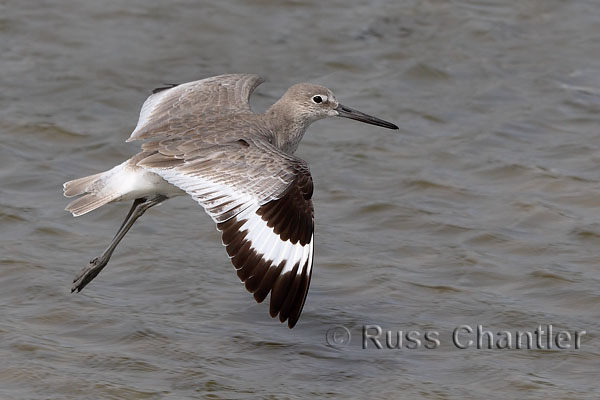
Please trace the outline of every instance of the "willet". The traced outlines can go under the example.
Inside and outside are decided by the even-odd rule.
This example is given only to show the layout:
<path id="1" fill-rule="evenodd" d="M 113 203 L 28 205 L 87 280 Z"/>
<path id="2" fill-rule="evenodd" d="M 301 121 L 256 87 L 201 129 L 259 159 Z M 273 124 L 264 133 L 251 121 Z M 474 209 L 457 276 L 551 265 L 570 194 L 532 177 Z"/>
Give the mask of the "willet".
<path id="1" fill-rule="evenodd" d="M 399 129 L 393 124 L 341 105 L 328 88 L 310 84 L 298 84 L 289 88 L 283 97 L 262 114 L 252 113 L 248 98 L 263 79 L 253 73 L 218 76 L 197 81 L 155 89 L 143 105 L 137 125 L 127 142 L 147 138 L 137 155 L 105 172 L 64 183 L 64 195 L 68 197 L 82 195 L 65 208 L 76 217 L 111 202 L 133 200 L 133 204 L 121 226 L 105 251 L 90 262 L 75 279 L 71 291 L 81 291 L 106 265 L 116 247 L 137 219 L 148 209 L 174 196 L 188 194 L 204 208 L 222 233 L 222 241 L 239 277 L 257 302 L 262 302 L 271 291 L 270 315 L 294 327 L 301 313 L 307 294 L 312 273 L 314 220 L 312 200 L 313 184 L 307 163 L 293 155 L 308 126 L 314 121 L 330 116 L 340 116 L 391 129 Z"/>

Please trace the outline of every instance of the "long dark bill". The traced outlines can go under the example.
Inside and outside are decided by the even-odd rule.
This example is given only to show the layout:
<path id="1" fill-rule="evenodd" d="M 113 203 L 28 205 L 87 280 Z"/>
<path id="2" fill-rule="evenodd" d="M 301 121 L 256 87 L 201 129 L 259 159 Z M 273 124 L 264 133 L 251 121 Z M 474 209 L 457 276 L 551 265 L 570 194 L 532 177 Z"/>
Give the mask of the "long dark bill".
<path id="1" fill-rule="evenodd" d="M 370 124 L 396 130 L 400 128 L 392 123 L 369 115 L 356 110 L 350 108 L 341 104 L 336 107 L 336 111 L 338 111 L 340 117 L 347 118 Z"/>

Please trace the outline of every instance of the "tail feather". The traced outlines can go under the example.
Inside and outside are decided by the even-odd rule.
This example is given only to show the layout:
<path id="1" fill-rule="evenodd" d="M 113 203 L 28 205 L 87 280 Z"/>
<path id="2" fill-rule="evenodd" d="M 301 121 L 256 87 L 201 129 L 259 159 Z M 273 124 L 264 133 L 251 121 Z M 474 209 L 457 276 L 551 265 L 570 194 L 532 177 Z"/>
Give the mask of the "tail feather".
<path id="1" fill-rule="evenodd" d="M 114 193 L 114 192 L 107 195 L 102 196 L 97 194 L 87 194 L 84 196 L 74 200 L 67 205 L 66 210 L 72 213 L 72 215 L 76 217 L 85 214 L 98 208 L 114 200 L 119 197 L 119 193 Z"/>
<path id="2" fill-rule="evenodd" d="M 107 171 L 77 179 L 64 183 L 63 188 L 65 197 L 83 196 L 72 201 L 66 206 L 65 210 L 71 212 L 73 216 L 80 216 L 98 208 L 120 197 L 120 192 L 113 190 L 106 190 L 107 180 Z"/>
<path id="3" fill-rule="evenodd" d="M 63 188 L 65 197 L 82 196 L 69 203 L 65 209 L 75 216 L 79 216 L 87 213 L 113 201 L 131 200 L 149 195 L 155 195 L 157 190 L 164 190 L 179 194 L 179 190 L 172 187 L 158 176 L 136 165 L 140 158 L 146 157 L 147 153 L 141 153 L 107 171 L 74 180 L 64 183 Z"/>
<path id="4" fill-rule="evenodd" d="M 93 192 L 92 187 L 95 182 L 103 175 L 103 172 L 95 174 L 63 183 L 64 196 L 68 197 L 72 197 L 86 193 Z"/>

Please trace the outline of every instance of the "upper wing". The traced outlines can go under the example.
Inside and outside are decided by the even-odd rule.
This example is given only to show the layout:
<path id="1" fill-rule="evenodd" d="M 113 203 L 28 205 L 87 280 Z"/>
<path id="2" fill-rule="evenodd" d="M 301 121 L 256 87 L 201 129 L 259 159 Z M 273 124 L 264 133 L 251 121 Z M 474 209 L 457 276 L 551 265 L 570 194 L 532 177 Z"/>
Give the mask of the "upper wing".
<path id="1" fill-rule="evenodd" d="M 295 325 L 301 313 L 309 287 L 313 260 L 313 241 L 314 213 L 311 199 L 313 190 L 312 180 L 307 164 L 299 158 L 285 154 L 266 142 L 243 139 L 223 144 L 213 144 L 195 140 L 179 138 L 152 143 L 155 153 L 140 161 L 139 165 L 159 175 L 172 184 L 177 186 L 192 196 L 214 220 L 222 234 L 223 243 L 239 277 L 258 302 L 262 302 L 271 291 L 270 313 L 273 318 L 278 314 L 281 323 L 288 319 L 290 329 Z"/>
<path id="2" fill-rule="evenodd" d="M 183 135 L 187 131 L 198 128 L 210 123 L 211 117 L 227 114 L 246 113 L 251 112 L 248 100 L 254 89 L 264 81 L 260 76 L 252 74 L 233 74 L 219 76 L 158 89 L 143 104 L 137 126 L 127 141 L 162 136 Z"/>

